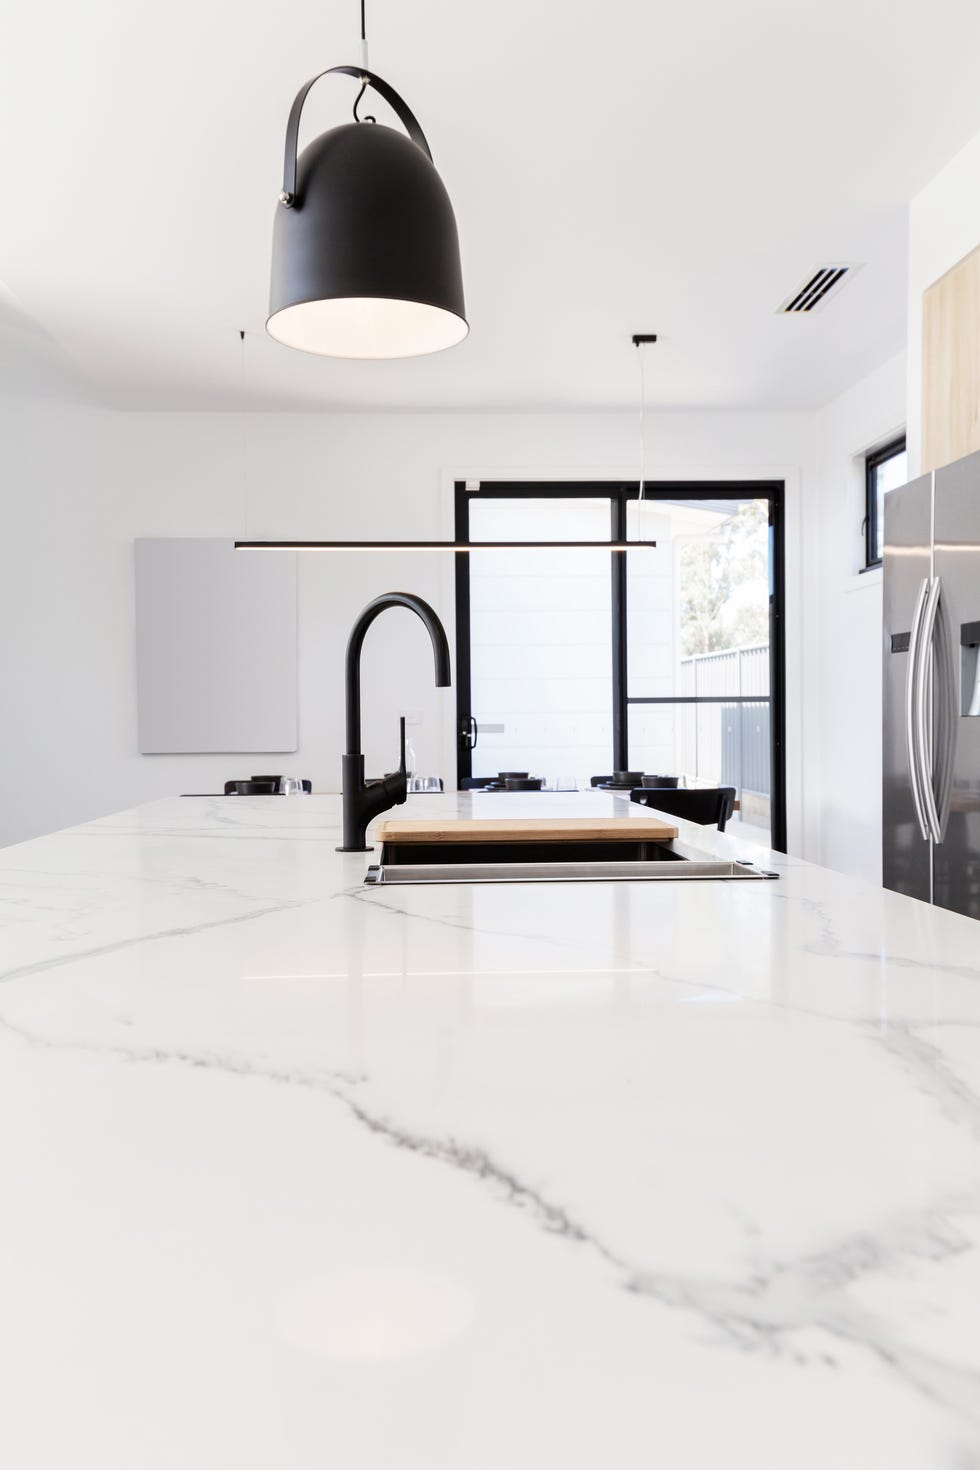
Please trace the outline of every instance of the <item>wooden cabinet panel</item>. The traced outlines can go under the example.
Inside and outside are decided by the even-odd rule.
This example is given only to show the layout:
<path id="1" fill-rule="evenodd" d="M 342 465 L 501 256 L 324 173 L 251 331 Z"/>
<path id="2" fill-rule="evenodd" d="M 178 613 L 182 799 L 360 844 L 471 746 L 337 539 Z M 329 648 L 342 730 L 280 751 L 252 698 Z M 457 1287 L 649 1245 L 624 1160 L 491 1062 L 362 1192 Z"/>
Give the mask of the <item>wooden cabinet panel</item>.
<path id="1" fill-rule="evenodd" d="M 980 246 L 927 289 L 923 296 L 923 337 L 922 472 L 933 470 L 980 449 Z"/>

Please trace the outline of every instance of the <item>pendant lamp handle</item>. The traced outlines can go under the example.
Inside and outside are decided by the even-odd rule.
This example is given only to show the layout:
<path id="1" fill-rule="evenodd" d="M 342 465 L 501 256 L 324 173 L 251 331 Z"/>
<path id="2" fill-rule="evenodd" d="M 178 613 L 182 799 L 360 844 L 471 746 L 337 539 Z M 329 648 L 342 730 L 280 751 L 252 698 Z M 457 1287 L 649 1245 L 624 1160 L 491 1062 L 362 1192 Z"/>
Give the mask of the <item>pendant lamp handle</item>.
<path id="1" fill-rule="evenodd" d="M 292 105 L 286 129 L 283 186 L 279 202 L 289 208 L 295 203 L 298 138 L 301 115 L 307 96 L 317 81 L 322 77 L 333 74 L 343 74 L 368 83 L 392 108 L 404 126 L 410 138 L 426 155 L 432 161 L 431 153 L 425 136 L 418 121 L 405 102 L 391 86 L 378 76 L 363 68 L 343 65 L 330 68 L 314 77 L 301 88 Z"/>

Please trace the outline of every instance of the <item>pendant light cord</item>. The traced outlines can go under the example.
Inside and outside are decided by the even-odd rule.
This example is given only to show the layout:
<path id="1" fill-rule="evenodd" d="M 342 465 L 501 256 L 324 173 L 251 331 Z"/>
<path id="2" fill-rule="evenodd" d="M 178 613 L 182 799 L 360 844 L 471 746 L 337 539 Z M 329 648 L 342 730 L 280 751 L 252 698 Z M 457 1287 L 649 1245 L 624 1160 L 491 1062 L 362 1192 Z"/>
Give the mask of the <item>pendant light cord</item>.
<path id="1" fill-rule="evenodd" d="M 656 343 L 658 339 L 656 334 L 638 334 L 633 334 L 632 341 L 637 351 L 640 383 L 639 426 L 639 484 L 637 530 L 639 536 L 641 508 L 645 501 L 645 418 L 646 396 L 644 347 L 649 344 Z"/>
<path id="2" fill-rule="evenodd" d="M 646 399 L 645 378 L 645 368 L 643 350 L 644 344 L 636 343 L 638 356 L 640 383 L 639 429 L 640 442 L 639 449 L 639 488 L 638 503 L 643 503 L 645 492 L 645 403 Z"/>
<path id="3" fill-rule="evenodd" d="M 362 67 L 365 73 L 369 73 L 368 48 L 366 33 L 366 0 L 361 0 L 360 6 L 361 24 L 361 53 Z M 354 102 L 353 109 L 353 117 L 356 122 L 376 123 L 376 118 L 371 115 L 365 115 L 363 119 L 359 114 L 358 108 L 368 84 L 366 75 L 362 80 L 361 88 Z"/>
<path id="4" fill-rule="evenodd" d="M 248 476 L 248 416 L 246 390 L 246 329 L 240 329 L 240 396 L 239 411 L 241 415 L 241 485 L 243 522 L 248 535 L 249 517 Z"/>

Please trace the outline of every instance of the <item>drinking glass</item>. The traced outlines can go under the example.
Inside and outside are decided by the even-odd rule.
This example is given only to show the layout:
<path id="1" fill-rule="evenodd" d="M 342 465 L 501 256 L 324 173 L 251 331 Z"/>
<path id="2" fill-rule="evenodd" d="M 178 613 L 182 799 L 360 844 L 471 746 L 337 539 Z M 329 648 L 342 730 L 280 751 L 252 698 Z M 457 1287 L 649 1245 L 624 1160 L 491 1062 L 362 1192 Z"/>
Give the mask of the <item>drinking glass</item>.
<path id="1" fill-rule="evenodd" d="M 301 795 L 305 794 L 302 779 L 285 776 L 280 780 L 280 794 L 288 796 L 297 794 Z"/>

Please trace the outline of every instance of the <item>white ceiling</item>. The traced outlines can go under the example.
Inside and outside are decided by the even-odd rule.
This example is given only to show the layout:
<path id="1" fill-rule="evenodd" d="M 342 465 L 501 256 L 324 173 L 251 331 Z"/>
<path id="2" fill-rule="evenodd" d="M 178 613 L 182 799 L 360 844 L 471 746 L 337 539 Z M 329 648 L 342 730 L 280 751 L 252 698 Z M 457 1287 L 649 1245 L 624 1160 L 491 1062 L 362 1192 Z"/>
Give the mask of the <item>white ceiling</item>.
<path id="1" fill-rule="evenodd" d="M 403 94 L 420 118 L 457 211 L 472 335 L 462 346 L 430 358 L 393 363 L 331 362 L 284 349 L 264 336 L 270 238 L 288 107 L 302 82 L 326 65 L 359 61 L 357 0 L 176 0 L 157 8 L 122 0 L 23 0 L 7 8 L 0 82 L 1 320 L 90 396 L 121 407 L 542 409 L 631 407 L 638 393 L 634 330 L 662 334 L 647 356 L 649 401 L 665 405 L 800 410 L 821 404 L 901 347 L 905 336 L 906 202 L 980 126 L 980 92 L 975 83 L 980 14 L 975 0 L 828 0 L 811 10 L 779 0 L 703 0 L 695 6 L 636 0 L 455 0 L 368 0 L 371 65 Z M 858 261 L 865 266 L 821 314 L 779 317 L 774 309 L 816 264 Z M 349 117 L 354 90 L 345 78 L 321 81 L 307 107 L 306 135 Z"/>

